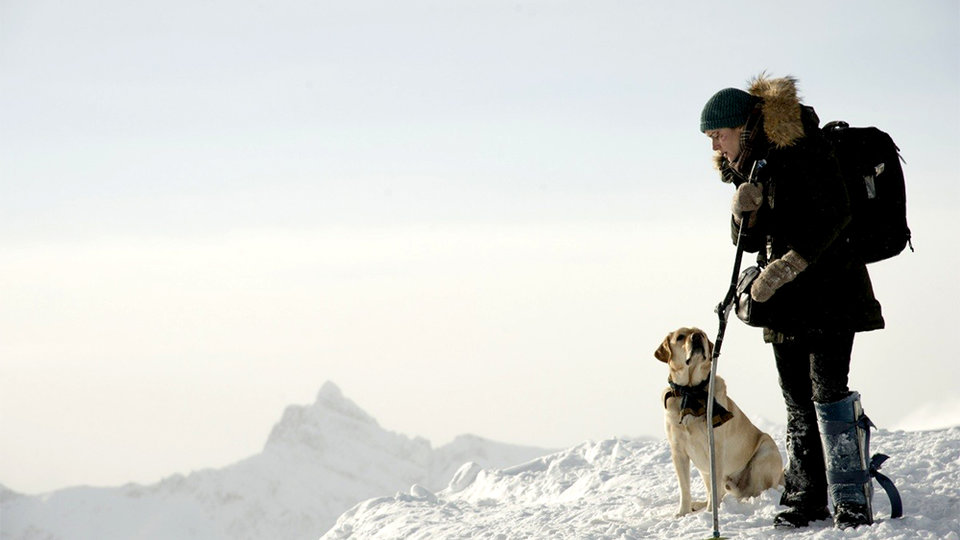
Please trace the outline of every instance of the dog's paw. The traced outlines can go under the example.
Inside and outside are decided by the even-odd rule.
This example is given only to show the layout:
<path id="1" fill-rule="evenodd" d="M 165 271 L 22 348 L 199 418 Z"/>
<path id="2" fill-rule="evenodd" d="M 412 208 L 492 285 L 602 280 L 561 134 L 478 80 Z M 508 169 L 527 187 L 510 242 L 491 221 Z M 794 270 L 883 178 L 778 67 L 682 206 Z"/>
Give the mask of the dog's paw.
<path id="1" fill-rule="evenodd" d="M 705 501 L 694 501 L 689 508 L 680 507 L 675 515 L 676 519 L 684 516 L 701 510 L 705 508 L 707 504 Z"/>

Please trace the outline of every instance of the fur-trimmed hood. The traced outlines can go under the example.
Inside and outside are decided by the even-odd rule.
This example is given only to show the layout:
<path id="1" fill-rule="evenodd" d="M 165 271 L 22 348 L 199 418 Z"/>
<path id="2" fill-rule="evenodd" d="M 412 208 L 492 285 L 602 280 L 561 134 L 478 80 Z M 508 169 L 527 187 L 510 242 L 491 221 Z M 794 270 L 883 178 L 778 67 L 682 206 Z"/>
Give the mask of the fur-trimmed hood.
<path id="1" fill-rule="evenodd" d="M 788 147 L 804 136 L 804 129 L 801 117 L 801 105 L 797 92 L 797 80 L 790 76 L 779 78 L 770 78 L 764 72 L 751 81 L 748 92 L 762 99 L 763 129 L 768 140 L 776 147 Z"/>
<path id="2" fill-rule="evenodd" d="M 749 152 L 751 146 L 756 145 L 764 154 L 767 148 L 781 149 L 793 146 L 805 136 L 803 113 L 805 107 L 816 119 L 812 109 L 801 104 L 797 89 L 797 80 L 793 77 L 770 78 L 764 72 L 749 82 L 748 93 L 761 99 L 759 107 L 761 127 L 754 129 L 745 129 L 741 134 L 741 152 Z M 721 172 L 721 180 L 726 183 L 735 182 L 735 176 L 745 177 L 745 171 L 739 169 L 749 169 L 749 156 L 738 157 L 742 162 L 738 164 L 732 164 L 719 152 L 715 152 L 713 158 L 715 167 Z M 755 109 L 746 123 L 751 123 L 757 114 Z"/>

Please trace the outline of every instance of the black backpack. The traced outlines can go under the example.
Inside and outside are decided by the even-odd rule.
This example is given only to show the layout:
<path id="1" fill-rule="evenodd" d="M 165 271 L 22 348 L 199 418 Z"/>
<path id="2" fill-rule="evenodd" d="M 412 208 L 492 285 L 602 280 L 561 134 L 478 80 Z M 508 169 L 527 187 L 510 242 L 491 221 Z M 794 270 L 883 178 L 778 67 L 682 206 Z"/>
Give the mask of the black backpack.
<path id="1" fill-rule="evenodd" d="M 874 127 L 851 127 L 844 121 L 834 121 L 825 125 L 822 130 L 826 138 L 831 142 L 841 170 L 850 199 L 852 220 L 847 229 L 849 239 L 863 260 L 868 263 L 884 260 L 899 254 L 909 244 L 912 252 L 911 234 L 906 219 L 906 190 L 899 149 L 888 134 Z"/>

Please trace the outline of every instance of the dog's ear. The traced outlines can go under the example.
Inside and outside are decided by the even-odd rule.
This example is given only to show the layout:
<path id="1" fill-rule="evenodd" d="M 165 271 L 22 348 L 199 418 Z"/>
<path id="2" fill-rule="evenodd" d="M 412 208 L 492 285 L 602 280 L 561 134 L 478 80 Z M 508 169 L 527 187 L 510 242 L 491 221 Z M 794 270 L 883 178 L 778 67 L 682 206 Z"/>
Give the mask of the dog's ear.
<path id="1" fill-rule="evenodd" d="M 664 363 L 669 363 L 670 359 L 672 355 L 672 351 L 669 344 L 670 342 L 670 335 L 668 334 L 664 339 L 662 343 L 656 350 L 654 354 L 655 358 Z"/>

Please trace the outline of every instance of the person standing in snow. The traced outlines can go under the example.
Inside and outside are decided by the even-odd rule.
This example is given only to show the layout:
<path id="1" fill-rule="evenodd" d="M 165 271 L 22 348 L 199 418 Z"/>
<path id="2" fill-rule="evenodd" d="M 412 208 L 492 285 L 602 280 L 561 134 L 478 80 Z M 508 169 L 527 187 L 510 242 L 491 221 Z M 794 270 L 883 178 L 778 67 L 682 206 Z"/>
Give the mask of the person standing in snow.
<path id="1" fill-rule="evenodd" d="M 742 241 L 746 252 L 756 253 L 761 272 L 749 290 L 757 309 L 766 313 L 763 335 L 765 342 L 771 343 L 787 412 L 785 487 L 780 503 L 788 508 L 776 515 L 774 525 L 779 528 L 798 528 L 830 517 L 827 496 L 834 502 L 834 522 L 839 529 L 872 524 L 872 486 L 867 472 L 869 459 L 863 438 L 866 427 L 858 393 L 848 390 L 848 376 L 855 333 L 883 328 L 885 324 L 865 265 L 853 252 L 843 232 L 851 217 L 848 196 L 832 149 L 818 127 L 820 121 L 813 109 L 800 103 L 795 79 L 760 76 L 750 83 L 749 92 L 729 87 L 714 94 L 702 109 L 700 130 L 710 137 L 722 180 L 737 187 L 732 202 L 732 229 L 735 242 L 745 217 Z"/>

